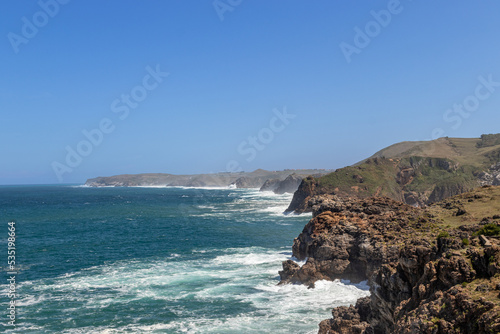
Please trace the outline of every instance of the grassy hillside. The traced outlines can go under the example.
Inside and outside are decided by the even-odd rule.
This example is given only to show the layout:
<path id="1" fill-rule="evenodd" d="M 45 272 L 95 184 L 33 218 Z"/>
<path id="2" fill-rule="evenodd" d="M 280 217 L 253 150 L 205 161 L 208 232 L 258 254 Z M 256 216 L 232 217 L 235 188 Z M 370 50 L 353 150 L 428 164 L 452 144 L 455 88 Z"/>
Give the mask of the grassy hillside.
<path id="1" fill-rule="evenodd" d="M 451 197 L 441 202 L 430 205 L 427 209 L 436 219 L 439 223 L 440 227 L 445 228 L 477 223 L 483 220 L 500 220 L 500 186 L 485 186 L 477 188 L 470 192 Z"/>
<path id="2" fill-rule="evenodd" d="M 378 157 L 393 158 L 401 158 L 415 156 L 426 157 L 447 158 L 459 162 L 464 165 L 471 165 L 480 167 L 484 167 L 484 165 L 492 162 L 488 156 L 500 152 L 500 134 L 483 135 L 479 138 L 453 138 L 445 137 L 430 141 L 403 142 L 392 145 L 377 152 L 369 158 L 357 164 L 361 164 L 369 159 Z"/>
<path id="3" fill-rule="evenodd" d="M 379 151 L 372 156 L 352 166 L 339 169 L 332 173 L 316 178 L 308 178 L 299 189 L 294 197 L 288 211 L 303 211 L 308 207 L 307 202 L 312 196 L 321 194 L 332 193 L 339 195 L 364 197 L 373 196 L 385 196 L 417 206 L 422 206 L 442 199 L 469 191 L 481 185 L 480 174 L 488 171 L 493 164 L 500 162 L 500 134 L 483 135 L 479 138 L 450 138 L 446 137 L 431 141 L 403 142 L 392 145 Z"/>
<path id="4" fill-rule="evenodd" d="M 361 165 L 342 168 L 334 172 L 321 177 L 317 179 L 317 187 L 320 192 L 328 192 L 332 190 L 337 193 L 350 194 L 357 194 L 364 197 L 382 195 L 394 198 L 400 197 L 400 192 L 399 187 L 394 177 L 397 172 L 397 163 L 392 160 L 382 158 L 382 159 L 375 158 L 367 161 Z"/>

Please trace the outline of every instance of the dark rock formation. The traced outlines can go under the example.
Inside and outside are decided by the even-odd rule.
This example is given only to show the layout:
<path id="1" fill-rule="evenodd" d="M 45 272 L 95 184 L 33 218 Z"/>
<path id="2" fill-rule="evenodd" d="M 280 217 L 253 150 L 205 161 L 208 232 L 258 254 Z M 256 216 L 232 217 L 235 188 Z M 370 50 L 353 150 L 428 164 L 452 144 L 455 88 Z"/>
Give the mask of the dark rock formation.
<path id="1" fill-rule="evenodd" d="M 296 174 L 290 174 L 286 179 L 279 183 L 277 188 L 273 191 L 277 194 L 292 193 L 293 193 L 297 190 L 299 186 L 302 181 L 302 177 Z"/>
<path id="2" fill-rule="evenodd" d="M 387 198 L 372 198 L 361 200 L 351 198 L 344 199 L 331 195 L 314 198 L 310 201 L 315 216 L 304 228 L 299 237 L 294 240 L 293 255 L 300 260 L 308 258 L 307 262 L 294 274 L 286 273 L 286 279 L 282 275 L 282 280 L 288 282 L 310 284 L 319 279 L 331 279 L 343 278 L 357 282 L 368 279 L 374 271 L 384 264 L 395 262 L 398 258 L 399 250 L 399 244 L 387 244 L 401 234 L 410 234 L 409 220 L 417 218 L 418 210 L 414 208 Z"/>
<path id="3" fill-rule="evenodd" d="M 253 187 L 253 183 L 251 179 L 247 177 L 240 177 L 233 183 L 236 187 L 237 188 L 251 188 Z"/>
<path id="4" fill-rule="evenodd" d="M 308 200 L 316 194 L 316 187 L 317 183 L 314 177 L 309 176 L 303 179 L 294 195 L 290 204 L 286 211 L 287 212 L 294 212 L 298 213 L 307 212 L 311 211 L 311 209 L 308 205 Z"/>
<path id="5" fill-rule="evenodd" d="M 371 309 L 369 297 L 365 297 L 358 300 L 355 306 L 333 308 L 332 315 L 332 319 L 322 321 L 319 326 L 320 328 L 318 334 L 360 334 L 358 333 L 372 334 L 373 330 L 367 320 L 371 313 Z"/>
<path id="6" fill-rule="evenodd" d="M 260 189 L 260 191 L 270 191 L 274 192 L 282 181 L 278 179 L 267 179 Z"/>
<path id="7" fill-rule="evenodd" d="M 301 267 L 291 260 L 284 262 L 280 273 L 281 283 L 299 283 L 313 286 L 316 280 L 341 278 L 355 281 L 368 280 L 371 296 L 358 300 L 355 306 L 335 308 L 331 319 L 321 322 L 319 334 L 350 333 L 500 333 L 500 295 L 495 289 L 500 285 L 500 239 L 476 235 L 486 223 L 500 224 L 491 218 L 485 219 L 480 223 L 472 223 L 443 231 L 434 215 L 443 210 L 455 213 L 457 208 L 472 200 L 482 201 L 481 195 L 475 194 L 453 200 L 435 206 L 431 210 L 415 208 L 387 198 L 348 199 L 332 195 L 314 197 L 308 202 L 313 212 L 313 218 L 294 241 L 293 255 L 299 259 L 307 258 L 307 262 Z M 491 195 L 494 201 L 497 195 Z"/>
<path id="8" fill-rule="evenodd" d="M 270 179 L 265 182 L 260 189 L 260 191 L 272 191 L 277 194 L 294 193 L 298 188 L 301 182 L 302 182 L 303 176 L 294 173 L 287 176 L 284 180 L 276 179 Z"/>

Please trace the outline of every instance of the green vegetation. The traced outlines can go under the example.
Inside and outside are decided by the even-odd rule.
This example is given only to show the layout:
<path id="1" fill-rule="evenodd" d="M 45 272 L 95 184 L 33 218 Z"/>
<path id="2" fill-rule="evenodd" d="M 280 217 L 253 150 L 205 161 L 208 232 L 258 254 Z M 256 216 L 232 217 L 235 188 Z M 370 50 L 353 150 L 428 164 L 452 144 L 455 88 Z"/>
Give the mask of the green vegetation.
<path id="1" fill-rule="evenodd" d="M 500 226 L 494 223 L 489 223 L 482 227 L 477 233 L 477 235 L 494 236 L 499 236 L 500 234 Z"/>
<path id="2" fill-rule="evenodd" d="M 484 147 L 489 147 L 497 145 L 500 145 L 500 134 L 482 134 L 480 140 L 477 144 L 478 149 L 479 148 Z"/>
<path id="3" fill-rule="evenodd" d="M 468 246 L 470 243 L 469 239 L 465 238 L 463 240 L 462 238 L 462 243 L 464 246 Z"/>
<path id="4" fill-rule="evenodd" d="M 337 188 L 337 192 L 341 192 L 349 194 L 356 194 L 362 196 L 384 195 L 392 198 L 401 199 L 400 190 L 398 185 L 394 177 L 396 173 L 396 167 L 394 162 L 388 159 L 371 159 L 359 166 L 346 167 L 338 170 L 333 173 L 328 174 L 317 179 L 319 191 L 324 192 L 332 192 Z"/>
<path id="5" fill-rule="evenodd" d="M 450 237 L 450 235 L 447 231 L 443 231 L 439 233 L 437 237 L 437 239 L 446 238 Z"/>
<path id="6" fill-rule="evenodd" d="M 472 174 L 475 168 L 468 166 L 458 168 L 458 164 L 449 159 L 439 158 L 410 157 L 402 160 L 401 164 L 409 166 L 409 168 L 413 168 L 415 175 L 411 183 L 405 186 L 405 191 L 426 192 L 432 192 L 435 188 L 438 193 L 449 193 L 452 195 L 462 192 L 464 190 L 471 190 L 477 185 Z M 438 201 L 442 198 L 436 198 Z"/>
<path id="7" fill-rule="evenodd" d="M 500 187 L 489 186 L 477 188 L 470 192 L 452 197 L 442 202 L 430 205 L 427 210 L 431 213 L 436 221 L 439 222 L 439 227 L 446 228 L 446 226 L 455 227 L 466 224 L 474 224 L 479 222 L 485 217 L 493 217 L 500 212 L 500 201 L 497 199 L 500 198 Z M 467 215 L 456 216 L 457 208 L 463 208 L 467 213 Z"/>
<path id="8" fill-rule="evenodd" d="M 489 160 L 490 163 L 493 164 L 500 161 L 500 149 L 492 149 L 494 150 L 489 150 L 489 151 L 485 153 L 485 155 Z"/>

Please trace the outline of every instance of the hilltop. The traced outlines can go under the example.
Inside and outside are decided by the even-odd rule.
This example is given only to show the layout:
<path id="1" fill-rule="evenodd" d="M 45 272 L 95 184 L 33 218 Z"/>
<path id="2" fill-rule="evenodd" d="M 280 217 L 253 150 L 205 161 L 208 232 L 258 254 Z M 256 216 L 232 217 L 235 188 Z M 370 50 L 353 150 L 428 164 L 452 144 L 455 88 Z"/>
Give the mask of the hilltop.
<path id="1" fill-rule="evenodd" d="M 304 179 L 296 192 L 292 201 L 287 211 L 303 212 L 312 210 L 309 201 L 313 196 L 323 194 L 335 194 L 341 196 L 355 196 L 363 198 L 374 196 L 385 196 L 415 206 L 423 206 L 468 191 L 482 185 L 500 185 L 500 134 L 483 135 L 479 138 L 441 138 L 431 141 L 401 142 L 380 150 L 370 157 L 352 166 L 342 168 L 328 174 L 317 177 L 308 177 Z"/>

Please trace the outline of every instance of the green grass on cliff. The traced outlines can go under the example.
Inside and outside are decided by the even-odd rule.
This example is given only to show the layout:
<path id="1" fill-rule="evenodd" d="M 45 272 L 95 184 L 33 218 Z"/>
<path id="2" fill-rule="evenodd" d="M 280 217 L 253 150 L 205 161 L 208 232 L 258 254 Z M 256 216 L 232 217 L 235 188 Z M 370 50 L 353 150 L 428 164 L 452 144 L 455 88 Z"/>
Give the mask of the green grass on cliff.
<path id="1" fill-rule="evenodd" d="M 445 137 L 430 141 L 403 142 L 392 145 L 377 152 L 371 158 L 379 157 L 392 158 L 407 158 L 411 156 L 442 158 L 450 159 L 463 165 L 467 165 L 482 168 L 488 167 L 496 160 L 500 157 L 500 134 L 489 134 L 483 135 L 479 138 L 451 138 Z M 365 160 L 357 164 L 362 164 Z"/>
<path id="2" fill-rule="evenodd" d="M 401 198 L 399 187 L 394 177 L 396 173 L 396 166 L 394 162 L 388 159 L 372 159 L 359 166 L 352 166 L 343 168 L 321 177 L 317 179 L 319 192 L 329 192 L 333 191 L 337 193 L 342 193 L 352 195 L 356 194 L 363 197 L 376 195 L 397 198 Z"/>
<path id="3" fill-rule="evenodd" d="M 479 186 L 477 176 L 480 172 L 488 170 L 492 164 L 500 161 L 500 134 L 494 135 L 483 135 L 479 138 L 442 138 L 432 141 L 404 142 L 392 145 L 376 153 L 372 157 L 352 166 L 343 168 L 314 180 L 307 181 L 316 183 L 315 194 L 329 193 L 333 192 L 342 195 L 366 197 L 371 196 L 387 196 L 396 200 L 404 200 L 408 195 L 412 202 L 418 196 L 418 203 L 428 203 L 471 190 Z"/>
<path id="4" fill-rule="evenodd" d="M 483 134 L 481 137 L 479 142 L 477 143 L 477 147 L 489 147 L 493 146 L 500 145 L 500 134 Z"/>
<path id="5" fill-rule="evenodd" d="M 500 186 L 487 186 L 474 189 L 473 191 L 463 194 L 451 197 L 439 203 L 431 205 L 427 209 L 436 219 L 442 227 L 450 226 L 455 227 L 462 225 L 479 223 L 484 218 L 500 220 Z M 457 216 L 457 212 L 460 207 L 466 213 Z"/>
<path id="6" fill-rule="evenodd" d="M 415 157 L 411 157 L 407 159 L 402 159 L 401 165 L 407 164 L 415 170 L 415 175 L 411 183 L 407 184 L 404 190 L 409 191 L 421 192 L 432 191 L 434 186 L 451 190 L 455 187 L 461 187 L 465 190 L 471 190 L 478 186 L 472 174 L 478 169 L 469 165 L 465 166 L 461 166 L 452 160 L 448 159 Z"/>

